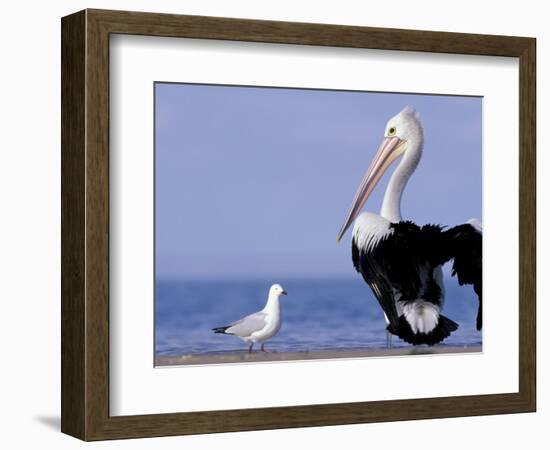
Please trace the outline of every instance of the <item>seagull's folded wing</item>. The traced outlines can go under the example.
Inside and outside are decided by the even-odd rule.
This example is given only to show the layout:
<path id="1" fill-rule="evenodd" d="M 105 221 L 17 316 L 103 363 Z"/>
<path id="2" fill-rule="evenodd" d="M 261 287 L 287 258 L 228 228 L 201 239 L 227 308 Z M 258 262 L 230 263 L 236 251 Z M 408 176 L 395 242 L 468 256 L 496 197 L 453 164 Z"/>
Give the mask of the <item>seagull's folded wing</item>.
<path id="1" fill-rule="evenodd" d="M 266 325 L 266 313 L 262 312 L 257 312 L 235 322 L 231 323 L 229 327 L 226 329 L 226 333 L 235 335 L 241 337 L 247 337 L 254 333 L 263 329 Z"/>

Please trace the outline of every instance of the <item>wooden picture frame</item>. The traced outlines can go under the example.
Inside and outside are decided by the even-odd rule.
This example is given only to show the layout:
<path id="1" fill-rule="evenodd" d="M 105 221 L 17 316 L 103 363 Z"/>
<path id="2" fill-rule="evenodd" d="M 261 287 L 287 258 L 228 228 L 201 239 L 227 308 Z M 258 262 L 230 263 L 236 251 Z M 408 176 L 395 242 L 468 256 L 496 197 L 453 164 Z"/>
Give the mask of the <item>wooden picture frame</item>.
<path id="1" fill-rule="evenodd" d="M 528 38 L 344 26 L 99 10 L 86 10 L 62 18 L 62 387 L 62 432 L 86 440 L 129 438 L 330 425 L 524 412 L 536 411 L 536 285 L 535 248 L 536 241 L 535 82 L 536 39 Z M 118 33 L 140 35 L 308 45 L 512 57 L 519 57 L 519 119 L 520 129 L 519 152 L 520 178 L 519 225 L 519 391 L 514 393 L 281 407 L 252 409 L 124 416 L 109 416 L 109 35 Z"/>

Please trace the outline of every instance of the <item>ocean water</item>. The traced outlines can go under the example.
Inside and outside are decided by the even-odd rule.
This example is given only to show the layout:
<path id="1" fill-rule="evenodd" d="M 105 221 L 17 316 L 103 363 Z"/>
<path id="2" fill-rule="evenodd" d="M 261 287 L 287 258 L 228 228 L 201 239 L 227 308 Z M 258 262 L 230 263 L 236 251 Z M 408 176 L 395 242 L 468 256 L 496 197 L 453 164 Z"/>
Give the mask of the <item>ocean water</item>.
<path id="1" fill-rule="evenodd" d="M 385 323 L 381 309 L 367 285 L 358 277 L 354 279 L 203 280 L 169 280 L 157 281 L 155 301 L 155 346 L 157 355 L 199 354 L 225 352 L 245 349 L 248 345 L 236 337 L 213 333 L 212 328 L 225 325 L 264 307 L 270 285 L 274 282 L 280 282 L 290 295 L 281 297 L 283 320 L 280 332 L 266 344 L 266 348 L 276 351 L 302 351 L 368 348 L 386 348 Z M 443 314 L 460 324 L 459 329 L 440 345 L 468 346 L 481 344 L 482 336 L 475 328 L 478 300 L 470 286 L 460 287 L 454 278 L 447 278 L 446 283 L 446 299 Z M 394 348 L 408 345 L 394 335 L 393 340 Z"/>

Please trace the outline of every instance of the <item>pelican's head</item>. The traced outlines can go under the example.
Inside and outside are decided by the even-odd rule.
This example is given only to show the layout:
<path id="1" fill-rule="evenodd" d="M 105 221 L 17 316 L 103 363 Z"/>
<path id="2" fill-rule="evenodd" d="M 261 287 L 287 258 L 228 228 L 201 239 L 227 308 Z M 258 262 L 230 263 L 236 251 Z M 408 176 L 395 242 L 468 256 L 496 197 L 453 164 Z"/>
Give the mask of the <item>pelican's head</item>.
<path id="1" fill-rule="evenodd" d="M 406 150 L 412 148 L 406 144 L 412 142 L 416 143 L 423 141 L 423 130 L 419 115 L 412 107 L 407 106 L 395 116 L 388 120 L 385 128 L 384 139 L 396 137 L 403 143 L 403 148 L 400 154 L 404 154 Z"/>
<path id="2" fill-rule="evenodd" d="M 423 129 L 418 115 L 412 107 L 408 106 L 387 122 L 384 133 L 384 137 L 355 195 L 352 205 L 337 237 L 338 243 L 360 212 L 365 203 L 379 181 L 392 162 L 401 156 L 415 167 L 421 157 L 423 138 Z"/>
<path id="3" fill-rule="evenodd" d="M 269 292 L 269 296 L 273 296 L 278 297 L 281 295 L 287 295 L 287 293 L 284 289 L 280 284 L 273 284 L 270 288 Z"/>

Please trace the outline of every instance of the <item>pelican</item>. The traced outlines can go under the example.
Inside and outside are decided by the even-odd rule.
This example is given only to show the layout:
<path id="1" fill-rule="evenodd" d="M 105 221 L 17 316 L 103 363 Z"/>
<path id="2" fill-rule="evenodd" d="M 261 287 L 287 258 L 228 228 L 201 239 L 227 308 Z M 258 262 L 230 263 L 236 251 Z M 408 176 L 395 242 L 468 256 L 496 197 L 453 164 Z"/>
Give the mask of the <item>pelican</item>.
<path id="1" fill-rule="evenodd" d="M 391 336 L 395 335 L 413 345 L 425 344 L 433 345 L 442 341 L 458 328 L 457 323 L 441 314 L 445 295 L 442 271 L 442 265 L 453 259 L 452 275 L 457 277 L 460 285 L 472 285 L 479 300 L 476 326 L 479 331 L 482 326 L 482 225 L 474 219 L 452 228 L 447 228 L 436 225 L 418 225 L 410 221 L 403 221 L 401 213 L 401 198 L 407 183 L 421 159 L 423 148 L 423 128 L 419 116 L 412 107 L 407 107 L 387 122 L 383 139 L 376 154 L 359 186 L 350 209 L 337 237 L 339 242 L 353 222 L 352 241 L 352 259 L 354 267 L 362 276 L 373 292 L 383 311 L 387 326 L 387 344 L 391 348 Z M 401 158 L 392 175 L 386 189 L 380 213 L 361 212 L 362 208 L 384 173 L 397 158 Z"/>
<path id="2" fill-rule="evenodd" d="M 279 299 L 281 295 L 287 295 L 287 293 L 280 284 L 273 284 L 270 288 L 266 305 L 262 310 L 249 315 L 226 326 L 213 328 L 214 333 L 218 333 L 237 336 L 249 344 L 248 352 L 251 353 L 255 343 L 261 342 L 261 351 L 267 352 L 264 346 L 266 341 L 274 336 L 280 330 L 281 324 L 281 311 Z"/>

